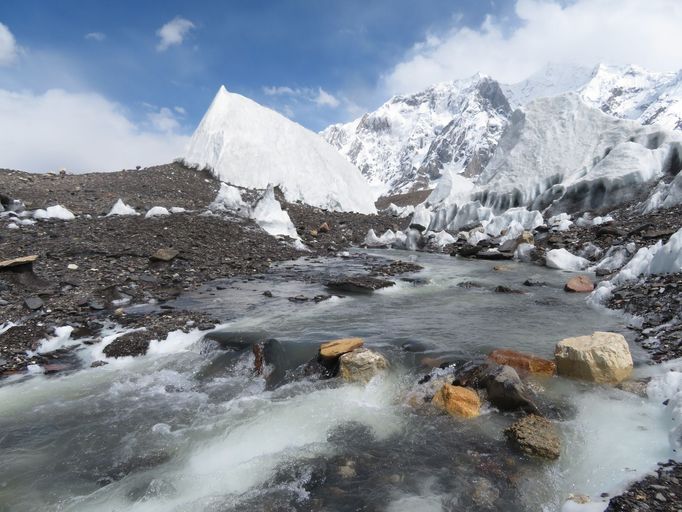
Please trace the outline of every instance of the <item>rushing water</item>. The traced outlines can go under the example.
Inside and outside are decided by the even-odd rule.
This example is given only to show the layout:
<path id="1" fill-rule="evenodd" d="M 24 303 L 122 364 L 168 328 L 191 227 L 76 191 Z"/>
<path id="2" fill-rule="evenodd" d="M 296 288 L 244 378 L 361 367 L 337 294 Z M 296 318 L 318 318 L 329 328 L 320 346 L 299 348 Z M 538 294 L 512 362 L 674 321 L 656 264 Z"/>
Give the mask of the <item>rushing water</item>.
<path id="1" fill-rule="evenodd" d="M 549 357 L 557 340 L 603 329 L 627 333 L 622 318 L 587 305 L 584 296 L 567 294 L 561 289 L 567 274 L 533 266 L 512 264 L 509 270 L 494 273 L 493 264 L 425 254 L 411 256 L 425 267 L 414 282 L 399 280 L 397 286 L 369 295 L 356 295 L 320 302 L 294 303 L 287 297 L 326 293 L 319 282 L 327 276 L 364 270 L 366 255 L 346 259 L 304 260 L 275 267 L 268 276 L 215 283 L 178 301 L 182 306 L 210 311 L 226 322 L 208 341 L 198 332 L 173 334 L 168 340 L 153 344 L 147 357 L 113 360 L 107 366 L 54 376 L 36 376 L 0 383 L 0 511 L 352 511 L 557 510 L 571 492 L 595 496 L 615 489 L 669 455 L 661 405 L 617 390 L 553 379 L 538 383 L 546 400 L 554 404 L 564 447 L 558 463 L 539 462 L 517 455 L 507 447 L 502 432 L 514 417 L 487 408 L 481 417 L 465 421 L 407 405 L 405 398 L 426 369 L 419 366 L 425 357 L 457 362 L 481 357 L 494 348 L 506 347 Z M 364 386 L 305 378 L 290 370 L 311 358 L 322 340 L 361 335 L 368 346 L 384 353 L 392 363 L 391 373 Z M 223 333 L 241 333 L 240 338 L 277 339 L 268 345 L 279 367 L 268 380 L 254 374 L 252 351 L 227 349 L 232 336 Z M 86 364 L 101 357 L 105 341 L 93 346 L 82 346 L 79 355 Z M 495 293 L 491 290 L 499 284 L 523 290 L 524 294 Z M 548 286 L 522 287 L 526 279 L 545 281 Z M 636 365 L 645 363 L 645 356 L 632 347 Z M 477 283 L 480 287 L 461 287 L 464 281 Z"/>

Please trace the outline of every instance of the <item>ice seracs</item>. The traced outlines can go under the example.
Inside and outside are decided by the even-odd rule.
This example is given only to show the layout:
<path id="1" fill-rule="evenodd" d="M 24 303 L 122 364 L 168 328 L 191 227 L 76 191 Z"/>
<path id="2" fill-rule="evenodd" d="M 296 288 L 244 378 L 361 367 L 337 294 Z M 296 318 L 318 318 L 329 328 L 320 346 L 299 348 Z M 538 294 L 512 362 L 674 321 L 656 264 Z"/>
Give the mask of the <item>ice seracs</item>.
<path id="1" fill-rule="evenodd" d="M 367 183 L 357 169 L 318 135 L 279 114 L 241 95 L 229 92 L 222 86 L 192 137 L 184 159 L 187 165 L 210 168 L 216 177 L 233 185 L 263 190 L 270 185 L 279 186 L 288 201 L 300 201 L 313 206 L 339 211 L 354 211 L 367 214 L 375 213 L 374 198 Z"/>

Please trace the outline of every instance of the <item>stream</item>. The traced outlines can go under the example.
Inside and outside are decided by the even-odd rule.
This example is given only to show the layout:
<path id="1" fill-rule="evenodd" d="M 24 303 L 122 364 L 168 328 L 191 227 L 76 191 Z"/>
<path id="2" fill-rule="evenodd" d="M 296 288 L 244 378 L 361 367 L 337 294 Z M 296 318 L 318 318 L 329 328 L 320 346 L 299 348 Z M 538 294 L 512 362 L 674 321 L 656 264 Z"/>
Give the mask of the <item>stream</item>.
<path id="1" fill-rule="evenodd" d="M 552 404 L 562 439 L 562 455 L 556 463 L 532 459 L 513 452 L 502 434 L 515 418 L 487 406 L 478 418 L 462 420 L 408 404 L 406 397 L 426 372 L 425 358 L 458 363 L 481 358 L 496 348 L 511 348 L 551 359 L 557 341 L 599 330 L 620 332 L 631 339 L 622 316 L 588 304 L 583 296 L 562 291 L 568 273 L 517 263 L 505 263 L 506 271 L 493 271 L 494 262 L 468 261 L 435 254 L 385 251 L 353 251 L 348 258 L 308 258 L 273 266 L 266 275 L 213 282 L 170 305 L 213 313 L 224 322 L 213 332 L 172 333 L 167 340 L 152 343 L 146 357 L 112 359 L 103 367 L 89 368 L 91 361 L 103 359 L 102 349 L 119 331 L 111 325 L 110 336 L 93 345 L 76 346 L 83 369 L 55 375 L 34 374 L 0 382 L 0 512 L 47 511 L 459 511 L 464 510 L 559 511 L 569 494 L 611 495 L 671 455 L 662 404 L 615 389 L 554 378 L 537 381 L 543 399 Z M 390 373 L 363 386 L 304 376 L 295 369 L 313 357 L 322 341 L 351 336 L 363 337 L 366 347 L 382 352 L 391 363 Z M 365 272 L 373 258 L 407 258 L 425 267 L 423 271 L 393 278 L 397 285 L 368 295 L 351 294 L 322 301 L 292 302 L 288 297 L 329 294 L 320 283 L 331 276 Z M 255 374 L 252 350 L 234 348 L 251 340 L 267 340 L 273 366 L 267 379 Z M 653 374 L 645 353 L 631 344 L 636 376 Z M 66 330 L 45 344 L 51 348 L 76 344 Z M 525 293 L 495 293 L 499 284 Z M 527 279 L 544 282 L 545 286 L 522 286 Z M 131 308 L 128 314 L 144 314 L 145 307 Z"/>

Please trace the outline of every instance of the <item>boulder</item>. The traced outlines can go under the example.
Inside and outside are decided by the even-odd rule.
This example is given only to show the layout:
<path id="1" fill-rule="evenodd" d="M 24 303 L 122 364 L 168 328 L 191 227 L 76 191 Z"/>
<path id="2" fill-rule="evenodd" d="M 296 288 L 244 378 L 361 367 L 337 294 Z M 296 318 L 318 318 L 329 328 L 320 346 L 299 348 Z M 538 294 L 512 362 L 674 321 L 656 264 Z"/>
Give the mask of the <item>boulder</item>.
<path id="1" fill-rule="evenodd" d="M 589 293 L 594 290 L 595 286 L 592 280 L 587 276 L 583 275 L 579 275 L 568 280 L 564 287 L 565 291 L 569 292 L 578 293 Z"/>
<path id="2" fill-rule="evenodd" d="M 617 384 L 629 377 L 633 368 L 633 363 L 627 342 L 621 334 L 609 332 L 596 332 L 591 335 L 569 338 L 560 341 L 555 347 L 555 358 L 558 374 L 563 376 L 586 380 L 591 382 Z"/>
<path id="3" fill-rule="evenodd" d="M 330 230 L 330 228 L 327 222 L 323 222 L 319 227 L 317 231 L 320 233 L 328 233 Z"/>
<path id="4" fill-rule="evenodd" d="M 432 404 L 451 415 L 468 418 L 479 416 L 481 403 L 478 394 L 473 390 L 469 388 L 459 386 L 455 386 L 446 383 L 437 391 L 432 400 Z"/>
<path id="5" fill-rule="evenodd" d="M 522 410 L 528 413 L 537 413 L 537 407 L 526 396 L 526 390 L 517 372 L 510 366 L 504 365 L 490 368 L 484 377 L 485 387 L 487 393 L 489 402 L 502 411 Z"/>
<path id="6" fill-rule="evenodd" d="M 364 348 L 360 348 L 342 355 L 339 359 L 339 372 L 342 378 L 347 382 L 360 383 L 368 383 L 373 377 L 387 369 L 389 365 L 385 357 L 380 354 Z"/>
<path id="7" fill-rule="evenodd" d="M 319 354 L 320 358 L 330 360 L 334 360 L 347 353 L 360 348 L 364 345 L 364 341 L 360 338 L 354 337 L 356 338 L 346 338 L 329 341 L 320 345 Z"/>
<path id="8" fill-rule="evenodd" d="M 552 460 L 558 459 L 560 455 L 561 445 L 560 437 L 556 428 L 550 421 L 535 414 L 531 414 L 520 419 L 505 430 L 505 434 L 510 443 L 525 454 Z"/>
<path id="9" fill-rule="evenodd" d="M 510 366 L 515 369 L 529 373 L 534 374 L 550 376 L 556 374 L 556 366 L 555 362 L 530 355 L 510 350 L 503 349 L 499 349 L 490 353 L 488 358 L 497 364 Z"/>

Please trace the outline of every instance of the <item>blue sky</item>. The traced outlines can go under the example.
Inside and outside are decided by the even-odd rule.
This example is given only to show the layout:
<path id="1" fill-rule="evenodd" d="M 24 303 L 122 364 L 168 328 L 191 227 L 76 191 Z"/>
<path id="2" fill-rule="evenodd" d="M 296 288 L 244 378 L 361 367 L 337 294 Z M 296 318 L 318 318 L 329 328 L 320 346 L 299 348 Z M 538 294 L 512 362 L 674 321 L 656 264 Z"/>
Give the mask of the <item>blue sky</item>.
<path id="1" fill-rule="evenodd" d="M 277 110 L 314 131 L 333 123 L 347 121 L 377 107 L 393 94 L 416 92 L 436 82 L 464 78 L 480 71 L 508 84 L 528 77 L 548 63 L 589 66 L 602 62 L 613 64 L 635 63 L 659 72 L 682 69 L 682 45 L 676 44 L 682 24 L 681 0 L 336 0 L 166 1 L 2 0 L 0 4 L 0 166 L 44 172 L 64 167 L 74 171 L 107 170 L 165 162 L 182 155 L 188 139 L 221 84 Z"/>
<path id="2" fill-rule="evenodd" d="M 383 73 L 402 58 L 405 52 L 428 33 L 446 30 L 456 23 L 478 26 L 489 11 L 489 3 L 476 0 L 427 0 L 418 2 L 405 0 L 328 0 L 200 2 L 82 1 L 2 0 L 0 18 L 28 54 L 14 68 L 0 77 L 0 87 L 28 88 L 37 93 L 56 87 L 72 90 L 95 91 L 125 106 L 134 119 L 142 119 L 151 105 L 183 108 L 186 112 L 180 123 L 189 130 L 197 123 L 220 84 L 283 111 L 311 129 L 319 130 L 331 122 L 344 121 L 361 110 L 375 106 L 387 98 L 379 97 L 375 86 Z M 178 16 L 194 25 L 185 33 L 182 42 L 159 51 L 158 29 Z M 267 95 L 264 88 L 275 88 L 287 87 L 298 94 Z M 321 89 L 340 101 L 312 102 Z"/>

